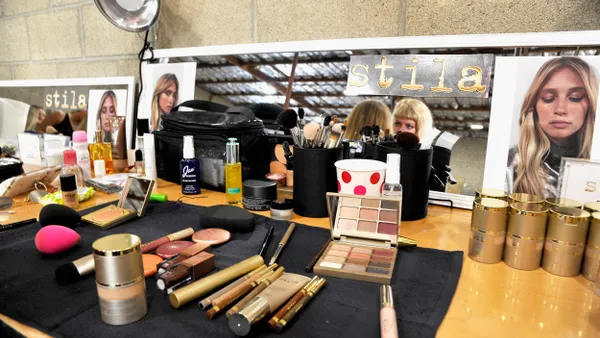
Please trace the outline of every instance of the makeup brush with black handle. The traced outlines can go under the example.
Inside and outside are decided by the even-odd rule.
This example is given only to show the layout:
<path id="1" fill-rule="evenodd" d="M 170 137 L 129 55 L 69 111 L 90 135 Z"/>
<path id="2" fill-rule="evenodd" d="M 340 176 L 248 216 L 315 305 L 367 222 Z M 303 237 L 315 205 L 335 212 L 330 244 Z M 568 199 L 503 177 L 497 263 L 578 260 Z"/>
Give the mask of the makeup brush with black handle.
<path id="1" fill-rule="evenodd" d="M 293 138 L 295 145 L 302 146 L 301 132 L 297 125 L 297 113 L 292 109 L 286 109 L 277 116 L 276 121 L 280 126 L 284 128 L 289 130 Z"/>
<path id="2" fill-rule="evenodd" d="M 403 132 L 405 133 L 400 133 L 396 135 L 396 141 L 399 146 L 400 147 L 406 151 L 410 151 L 418 149 L 419 143 L 419 139 L 417 135 L 411 133 Z"/>

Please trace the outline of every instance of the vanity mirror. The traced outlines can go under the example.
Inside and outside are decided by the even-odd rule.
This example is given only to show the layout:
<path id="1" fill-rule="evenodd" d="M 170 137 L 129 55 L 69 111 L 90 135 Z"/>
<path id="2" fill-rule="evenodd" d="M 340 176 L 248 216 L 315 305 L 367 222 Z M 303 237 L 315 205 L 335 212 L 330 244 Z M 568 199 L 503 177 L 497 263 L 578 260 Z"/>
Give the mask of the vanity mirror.
<path id="1" fill-rule="evenodd" d="M 321 114 L 336 115 L 343 119 L 349 114 L 354 106 L 368 98 L 374 98 L 383 102 L 392 110 L 398 101 L 409 96 L 355 96 L 348 88 L 351 56 L 432 55 L 465 56 L 494 55 L 496 66 L 500 57 L 516 57 L 520 59 L 532 56 L 543 57 L 569 56 L 598 57 L 600 49 L 600 33 L 596 31 L 574 32 L 403 37 L 309 41 L 154 50 L 155 63 L 173 63 L 196 62 L 196 98 L 230 105 L 260 103 L 274 103 L 295 108 L 304 107 L 306 121 L 320 121 Z M 430 198 L 436 203 L 471 209 L 476 189 L 486 186 L 503 189 L 508 159 L 508 142 L 502 152 L 497 152 L 494 144 L 508 141 L 510 130 L 502 130 L 503 110 L 491 108 L 507 100 L 505 92 L 495 91 L 495 78 L 499 77 L 492 63 L 488 97 L 471 97 L 444 95 L 430 95 L 418 98 L 426 104 L 431 112 L 434 128 L 447 132 L 451 174 L 457 184 L 446 184 L 444 191 L 430 191 Z M 375 64 L 369 67 L 369 77 L 377 80 L 381 67 L 375 69 Z M 407 72 L 407 79 L 398 79 L 393 85 L 409 82 L 411 73 Z M 492 168 L 485 158 L 499 157 Z M 513 104 L 505 113 L 512 118 L 515 108 Z M 501 134 L 500 139 L 492 140 L 489 136 Z M 460 83 L 453 83 L 453 87 L 459 87 Z M 399 69 L 409 69 L 398 64 Z"/>

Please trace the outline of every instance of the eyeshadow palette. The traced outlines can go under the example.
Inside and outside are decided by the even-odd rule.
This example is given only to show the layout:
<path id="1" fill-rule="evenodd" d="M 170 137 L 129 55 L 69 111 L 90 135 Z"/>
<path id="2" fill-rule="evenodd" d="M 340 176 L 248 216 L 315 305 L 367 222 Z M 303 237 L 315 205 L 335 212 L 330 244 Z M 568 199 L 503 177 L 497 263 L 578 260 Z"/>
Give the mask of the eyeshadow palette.
<path id="1" fill-rule="evenodd" d="M 314 269 L 315 273 L 329 276 L 381 283 L 390 283 L 396 258 L 398 237 L 401 215 L 401 201 L 392 198 L 359 196 L 334 193 L 327 193 L 327 199 L 332 230 L 332 241 L 328 246 L 315 265 Z"/>

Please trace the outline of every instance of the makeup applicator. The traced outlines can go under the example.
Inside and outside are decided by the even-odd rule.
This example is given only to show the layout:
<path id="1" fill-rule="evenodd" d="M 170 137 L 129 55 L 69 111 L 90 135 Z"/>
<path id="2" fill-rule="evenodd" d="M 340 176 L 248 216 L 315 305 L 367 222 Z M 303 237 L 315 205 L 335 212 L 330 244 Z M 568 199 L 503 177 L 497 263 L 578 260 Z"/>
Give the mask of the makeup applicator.
<path id="1" fill-rule="evenodd" d="M 410 133 L 404 132 L 406 133 L 400 133 L 396 135 L 396 141 L 400 147 L 406 151 L 409 151 L 414 150 L 415 147 L 418 147 L 419 143 L 419 139 L 417 135 Z"/>
<path id="2" fill-rule="evenodd" d="M 314 122 L 310 122 L 305 126 L 303 130 L 304 138 L 306 141 L 304 145 L 304 148 L 312 148 L 315 140 L 320 129 L 320 125 L 318 123 Z"/>
<path id="3" fill-rule="evenodd" d="M 304 121 L 303 120 L 305 113 L 304 108 L 299 108 L 298 111 L 298 122 L 297 124 L 300 129 L 302 129 L 304 125 Z"/>
<path id="4" fill-rule="evenodd" d="M 333 126 L 328 134 L 328 138 L 326 140 L 324 144 L 324 148 L 329 149 L 336 148 L 340 141 L 341 136 L 342 132 L 343 124 L 339 123 L 334 125 Z"/>
<path id="5" fill-rule="evenodd" d="M 315 142 L 314 147 L 317 148 L 321 147 L 321 146 L 328 135 L 327 136 L 329 129 L 330 131 L 330 127 L 329 125 L 333 117 L 329 116 L 325 116 L 322 122 L 321 129 L 320 129 Z"/>
<path id="6" fill-rule="evenodd" d="M 297 119 L 298 117 L 296 112 L 292 109 L 286 109 L 277 116 L 276 121 L 278 124 L 284 128 L 289 129 L 292 135 L 295 144 L 302 145 L 302 140 L 300 134 L 301 134 L 300 130 L 297 125 Z"/>

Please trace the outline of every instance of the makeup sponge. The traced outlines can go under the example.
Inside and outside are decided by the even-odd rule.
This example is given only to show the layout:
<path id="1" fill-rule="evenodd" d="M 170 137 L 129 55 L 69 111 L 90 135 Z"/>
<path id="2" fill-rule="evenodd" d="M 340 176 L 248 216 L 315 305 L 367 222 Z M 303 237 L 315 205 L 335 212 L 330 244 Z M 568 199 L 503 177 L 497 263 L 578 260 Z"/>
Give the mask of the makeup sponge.
<path id="1" fill-rule="evenodd" d="M 199 220 L 201 228 L 219 228 L 234 232 L 241 233 L 253 231 L 255 225 L 253 214 L 241 208 L 227 205 L 216 205 L 205 209 L 200 214 Z"/>
<path id="2" fill-rule="evenodd" d="M 61 225 L 70 228 L 75 228 L 81 220 L 81 216 L 74 210 L 68 207 L 58 204 L 49 204 L 42 208 L 40 212 L 39 218 L 39 222 L 43 228 L 48 225 Z"/>
<path id="3" fill-rule="evenodd" d="M 68 250 L 78 243 L 80 236 L 77 232 L 67 227 L 55 225 L 48 225 L 38 231 L 35 237 L 35 243 L 37 250 L 45 254 L 56 254 Z"/>

